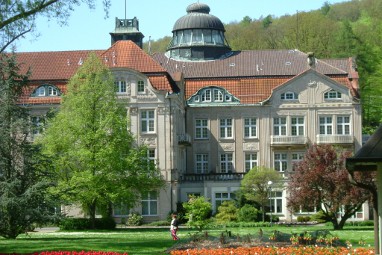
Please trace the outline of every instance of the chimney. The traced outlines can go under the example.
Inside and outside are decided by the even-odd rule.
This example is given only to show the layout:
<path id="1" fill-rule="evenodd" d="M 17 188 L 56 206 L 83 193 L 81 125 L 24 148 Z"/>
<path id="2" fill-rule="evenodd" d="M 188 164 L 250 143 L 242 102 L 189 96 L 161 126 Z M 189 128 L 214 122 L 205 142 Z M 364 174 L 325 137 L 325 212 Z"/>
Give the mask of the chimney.
<path id="1" fill-rule="evenodd" d="M 310 68 L 315 69 L 316 67 L 316 58 L 314 57 L 314 53 L 312 52 L 308 52 L 307 55 L 307 61 Z"/>

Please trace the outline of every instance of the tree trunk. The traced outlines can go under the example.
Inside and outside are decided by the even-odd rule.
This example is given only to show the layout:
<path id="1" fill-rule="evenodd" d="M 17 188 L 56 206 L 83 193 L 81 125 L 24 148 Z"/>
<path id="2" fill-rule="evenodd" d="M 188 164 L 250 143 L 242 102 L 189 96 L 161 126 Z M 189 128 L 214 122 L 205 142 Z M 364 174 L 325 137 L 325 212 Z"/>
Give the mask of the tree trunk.
<path id="1" fill-rule="evenodd" d="M 95 229 L 95 225 L 96 211 L 96 203 L 94 200 L 89 206 L 89 214 L 91 222 L 91 228 L 94 229 Z"/>
<path id="2" fill-rule="evenodd" d="M 379 252 L 379 224 L 378 205 L 378 201 L 377 194 L 374 192 L 372 192 L 373 196 L 373 211 L 374 229 L 374 250 L 375 254 L 378 254 Z"/>

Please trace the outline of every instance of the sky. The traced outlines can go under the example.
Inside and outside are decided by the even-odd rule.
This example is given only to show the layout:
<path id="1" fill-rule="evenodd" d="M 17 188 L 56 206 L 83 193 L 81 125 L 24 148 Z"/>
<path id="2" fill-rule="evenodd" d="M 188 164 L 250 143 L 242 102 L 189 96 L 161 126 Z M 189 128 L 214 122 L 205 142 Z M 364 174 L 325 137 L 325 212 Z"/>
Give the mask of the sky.
<path id="1" fill-rule="evenodd" d="M 172 29 L 177 19 L 185 15 L 187 6 L 198 1 L 196 0 L 112 0 L 112 5 L 109 11 L 109 17 L 106 19 L 101 0 L 97 0 L 96 8 L 92 10 L 83 4 L 75 9 L 72 13 L 66 26 L 60 26 L 56 20 L 48 21 L 46 18 L 42 17 L 37 20 L 37 37 L 30 34 L 16 43 L 16 52 L 47 51 L 88 50 L 100 50 L 110 48 L 111 41 L 109 33 L 114 31 L 116 17 L 121 19 L 125 18 L 130 19 L 137 17 L 139 21 L 139 28 L 144 36 L 144 43 L 150 39 L 155 40 L 168 36 L 172 36 Z M 225 24 L 237 21 L 241 21 L 243 17 L 248 16 L 253 19 L 257 19 L 271 15 L 278 17 L 288 14 L 292 15 L 300 12 L 314 10 L 321 8 L 326 1 L 331 4 L 348 1 L 350 0 L 238 0 L 203 0 L 199 2 L 208 5 L 211 9 L 210 14 L 216 16 Z"/>

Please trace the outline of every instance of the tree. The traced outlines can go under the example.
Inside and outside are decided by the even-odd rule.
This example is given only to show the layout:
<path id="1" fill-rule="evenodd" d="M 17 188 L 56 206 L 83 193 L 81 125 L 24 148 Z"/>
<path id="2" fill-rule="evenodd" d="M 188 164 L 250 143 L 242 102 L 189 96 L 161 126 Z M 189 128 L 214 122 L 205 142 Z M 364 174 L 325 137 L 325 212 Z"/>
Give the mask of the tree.
<path id="1" fill-rule="evenodd" d="M 205 197 L 202 197 L 190 196 L 189 201 L 183 203 L 183 206 L 186 211 L 185 218 L 188 219 L 187 225 L 190 227 L 194 227 L 198 229 L 200 231 L 202 231 L 208 223 L 212 212 L 212 208 L 211 203 L 207 201 Z"/>
<path id="2" fill-rule="evenodd" d="M 123 203 L 130 207 L 136 203 L 142 194 L 155 191 L 164 185 L 160 172 L 148 158 L 147 153 L 147 148 L 135 145 L 133 135 L 129 132 L 127 115 L 124 106 L 118 101 L 114 84 L 114 79 L 110 71 L 95 54 L 91 54 L 73 77 L 69 80 L 67 93 L 64 97 L 59 111 L 53 119 L 48 121 L 47 128 L 40 142 L 43 146 L 45 154 L 49 156 L 52 160 L 58 182 L 53 191 L 69 203 L 79 203 L 94 222 L 96 209 L 101 209 L 105 212 L 105 216 L 111 216 L 110 203 Z"/>
<path id="3" fill-rule="evenodd" d="M 42 223 L 48 219 L 51 214 L 49 198 L 47 195 L 47 189 L 50 184 L 49 177 L 43 169 L 44 165 L 40 156 L 40 148 L 32 144 L 28 134 L 31 128 L 29 119 L 28 110 L 18 104 L 18 100 L 27 81 L 29 75 L 23 75 L 19 74 L 20 71 L 13 55 L 0 54 L 0 166 L 0 236 L 7 238 L 15 238 L 20 234 L 32 229 L 34 223 Z"/>
<path id="4" fill-rule="evenodd" d="M 345 167 L 345 159 L 350 156 L 350 152 L 338 149 L 337 150 L 331 145 L 313 145 L 308 150 L 303 160 L 295 165 L 295 171 L 291 176 L 288 185 L 289 198 L 288 205 L 292 210 L 301 207 L 320 207 L 324 215 L 326 220 L 331 222 L 335 230 L 342 229 L 346 221 L 357 211 L 361 208 L 362 204 L 370 198 L 370 192 L 355 186 L 350 183 L 348 172 Z"/>
<path id="5" fill-rule="evenodd" d="M 51 18 L 57 18 L 61 24 L 65 24 L 66 21 L 70 14 L 70 12 L 74 10 L 76 5 L 78 5 L 82 2 L 86 3 L 90 8 L 94 8 L 94 4 L 95 0 L 31 0 L 25 1 L 17 0 L 11 1 L 7 0 L 5 1 L 1 1 L 0 6 L 1 13 L 0 18 L 0 52 L 2 52 L 16 40 L 28 33 L 34 31 L 36 25 L 35 23 L 36 19 L 39 15 L 43 15 L 50 19 Z M 106 14 L 107 15 L 107 11 L 111 3 L 110 0 L 102 0 Z"/>
<path id="6" fill-rule="evenodd" d="M 247 200 L 256 202 L 261 206 L 263 215 L 263 221 L 265 221 L 265 206 L 269 204 L 270 191 L 282 188 L 282 177 L 279 173 L 274 170 L 269 168 L 256 166 L 252 169 L 246 174 L 241 182 L 241 189 L 245 196 Z M 272 183 L 270 187 L 270 182 Z"/>

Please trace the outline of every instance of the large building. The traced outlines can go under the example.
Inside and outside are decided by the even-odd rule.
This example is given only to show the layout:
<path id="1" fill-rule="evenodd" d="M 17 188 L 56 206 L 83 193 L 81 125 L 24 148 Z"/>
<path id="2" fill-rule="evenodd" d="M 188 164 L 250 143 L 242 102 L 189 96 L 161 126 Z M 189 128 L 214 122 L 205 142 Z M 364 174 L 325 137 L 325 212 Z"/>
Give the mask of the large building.
<path id="1" fill-rule="evenodd" d="M 176 21 L 173 28 L 173 38 L 166 53 L 158 53 L 150 56 L 141 49 L 143 35 L 139 30 L 137 19 L 116 19 L 115 31 L 110 33 L 112 44 L 110 48 L 96 53 L 114 74 L 119 98 L 126 103 L 126 111 L 130 118 L 131 128 L 138 142 L 149 146 L 149 157 L 156 161 L 166 182 L 165 189 L 143 194 L 140 206 L 130 209 L 140 213 L 149 221 L 165 219 L 170 211 L 176 210 L 177 203 L 186 201 L 191 194 L 209 197 L 215 211 L 223 201 L 233 199 L 243 177 L 254 166 L 264 166 L 275 169 L 287 180 L 293 169 L 293 164 L 301 160 L 309 145 L 327 143 L 342 146 L 354 151 L 361 147 L 361 108 L 358 91 L 358 75 L 353 59 L 316 59 L 313 53 L 305 53 L 296 49 L 282 50 L 266 50 L 232 51 L 225 37 L 225 28 L 220 19 L 210 14 L 210 7 L 199 2 L 187 6 L 187 13 Z M 18 61 L 31 68 L 32 74 L 29 87 L 24 96 L 24 102 L 31 110 L 32 118 L 37 127 L 50 107 L 59 107 L 61 96 L 66 90 L 66 84 L 91 51 L 68 51 L 64 52 L 40 52 L 18 53 Z M 304 213 L 314 213 L 303 209 L 291 212 L 286 207 L 287 193 L 285 189 L 273 191 L 270 200 L 270 210 L 282 220 L 291 220 Z M 114 214 L 116 218 L 128 216 L 128 210 L 115 205 Z M 355 217 L 361 219 L 368 217 L 367 205 Z M 41 131 L 36 127 L 35 135 Z"/>

